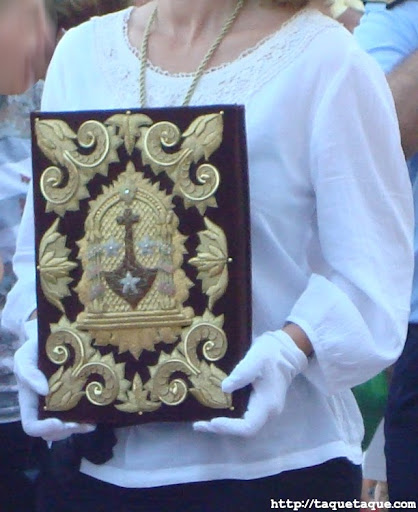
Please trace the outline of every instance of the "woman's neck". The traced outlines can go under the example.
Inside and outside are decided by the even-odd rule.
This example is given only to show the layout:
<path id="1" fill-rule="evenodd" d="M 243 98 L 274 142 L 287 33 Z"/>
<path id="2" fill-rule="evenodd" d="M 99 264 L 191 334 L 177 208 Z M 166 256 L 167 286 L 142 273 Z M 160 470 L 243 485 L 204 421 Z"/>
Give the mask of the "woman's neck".
<path id="1" fill-rule="evenodd" d="M 226 21 L 235 10 L 238 0 L 154 0 L 136 9 L 130 18 L 128 28 L 128 37 L 133 46 L 140 49 L 147 24 L 153 12 L 157 8 L 157 16 L 151 28 L 147 57 L 154 65 L 172 73 L 185 72 L 194 72 L 200 64 L 206 53 L 220 33 Z M 260 0 L 244 0 L 244 6 L 209 63 L 209 67 L 220 65 L 235 59 L 245 50 L 252 47 L 265 37 L 278 30 L 297 10 L 290 5 L 275 6 L 274 8 L 260 7 Z"/>
<path id="2" fill-rule="evenodd" d="M 222 25 L 229 14 L 233 12 L 237 4 L 237 0 L 156 0 L 153 4 L 157 6 L 156 30 L 163 32 L 169 37 L 175 37 L 177 40 L 182 39 L 186 44 L 190 44 L 198 38 L 207 33 L 213 33 L 219 30 Z M 245 0 L 245 3 L 252 3 L 254 0 Z"/>

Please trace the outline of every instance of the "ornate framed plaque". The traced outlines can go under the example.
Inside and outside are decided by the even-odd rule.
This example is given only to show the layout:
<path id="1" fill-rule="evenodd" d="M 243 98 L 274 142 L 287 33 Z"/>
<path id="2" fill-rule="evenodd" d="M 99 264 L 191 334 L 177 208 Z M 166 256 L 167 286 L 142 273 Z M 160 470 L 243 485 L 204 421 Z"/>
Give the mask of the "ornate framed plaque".
<path id="1" fill-rule="evenodd" d="M 103 422 L 119 425 L 157 421 L 189 421 L 220 416 L 241 417 L 246 408 L 249 390 L 238 391 L 231 396 L 222 392 L 220 383 L 247 351 L 251 337 L 250 247 L 247 162 L 243 106 L 212 106 L 208 107 L 60 113 L 34 113 L 32 118 L 39 341 L 39 365 L 49 380 L 50 392 L 40 405 L 42 416 L 74 421 Z"/>

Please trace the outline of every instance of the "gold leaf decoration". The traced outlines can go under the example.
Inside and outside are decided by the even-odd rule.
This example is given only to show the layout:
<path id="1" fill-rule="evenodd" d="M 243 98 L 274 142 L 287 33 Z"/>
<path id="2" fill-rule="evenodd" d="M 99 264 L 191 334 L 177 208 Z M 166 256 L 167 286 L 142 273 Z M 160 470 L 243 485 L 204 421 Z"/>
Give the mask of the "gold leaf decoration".
<path id="1" fill-rule="evenodd" d="M 75 132 L 68 126 L 66 122 L 56 119 L 58 120 L 36 120 L 35 127 L 37 142 L 39 147 L 47 158 L 56 165 L 66 166 L 67 162 L 66 157 L 67 152 L 71 153 L 71 154 L 77 150 L 77 144 L 74 142 L 77 138 Z"/>
<path id="2" fill-rule="evenodd" d="M 207 161 L 213 153 L 219 148 L 222 142 L 223 130 L 223 117 L 222 113 L 215 113 L 197 117 L 190 125 L 183 134 L 184 141 L 181 146 L 182 149 L 188 149 L 192 151 L 193 158 L 193 162 L 197 163 L 203 156 Z"/>
<path id="3" fill-rule="evenodd" d="M 61 235 L 58 230 L 59 219 L 56 219 L 52 225 L 45 233 L 40 243 L 39 250 L 39 263 L 38 268 L 40 275 L 40 281 L 43 292 L 49 302 L 63 312 L 65 311 L 61 301 L 64 297 L 71 295 L 68 285 L 73 279 L 69 275 L 72 270 L 77 267 L 77 264 L 68 260 L 68 256 L 70 251 L 66 246 L 66 236 Z"/>
<path id="4" fill-rule="evenodd" d="M 51 376 L 49 383 L 50 391 L 45 400 L 46 409 L 52 411 L 57 411 L 70 410 L 76 406 L 84 395 L 83 388 L 84 383 L 83 379 L 74 375 L 71 369 L 64 370 L 62 366 L 56 373 Z"/>
<path id="5" fill-rule="evenodd" d="M 123 139 L 125 148 L 128 154 L 131 156 L 137 143 L 141 148 L 143 144 L 142 140 L 152 122 L 151 118 L 143 114 L 132 114 L 128 110 L 126 114 L 116 114 L 107 119 L 105 124 L 109 126 L 114 126 L 118 131 L 118 136 Z"/>
<path id="6" fill-rule="evenodd" d="M 197 249 L 197 256 L 189 260 L 189 264 L 195 267 L 198 271 L 198 277 L 202 282 L 202 288 L 204 292 L 209 298 L 208 306 L 211 311 L 216 301 L 224 295 L 228 284 L 228 269 L 227 265 L 230 260 L 228 256 L 227 240 L 224 231 L 205 216 L 204 221 L 207 229 L 198 233 L 200 243 Z"/>
<path id="7" fill-rule="evenodd" d="M 220 409 L 229 408 L 232 406 L 232 398 L 230 394 L 227 394 L 222 391 L 221 385 L 226 376 L 224 372 L 223 372 L 213 364 L 208 364 L 204 361 L 202 361 L 199 368 L 200 372 L 196 375 L 191 375 L 190 379 L 193 385 L 189 392 L 201 403 L 204 404 L 210 404 L 211 407 Z"/>
<path id="8" fill-rule="evenodd" d="M 145 412 L 152 412 L 161 407 L 161 402 L 148 400 L 149 392 L 144 387 L 139 374 L 136 374 L 132 382 L 132 387 L 127 393 L 127 399 L 123 404 L 115 405 L 115 408 L 123 412 L 143 414 Z"/>

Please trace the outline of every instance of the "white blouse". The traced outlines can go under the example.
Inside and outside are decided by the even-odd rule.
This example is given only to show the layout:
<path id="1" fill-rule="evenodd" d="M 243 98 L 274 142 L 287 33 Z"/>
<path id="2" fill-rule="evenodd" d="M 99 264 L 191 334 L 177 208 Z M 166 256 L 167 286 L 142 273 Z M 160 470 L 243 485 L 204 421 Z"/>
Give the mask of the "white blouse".
<path id="1" fill-rule="evenodd" d="M 153 424 L 117 429 L 118 442 L 112 460 L 99 467 L 83 460 L 81 471 L 91 476 L 125 487 L 146 487 L 215 479 L 251 479 L 321 463 L 334 457 L 346 457 L 357 464 L 361 463 L 362 420 L 350 388 L 363 382 L 393 362 L 402 350 L 408 317 L 413 261 L 413 216 L 410 183 L 401 147 L 393 101 L 382 72 L 339 24 L 308 7 L 293 17 L 284 27 L 230 63 L 206 71 L 192 99 L 192 104 L 245 104 L 249 156 L 253 291 L 253 335 L 279 330 L 287 319 L 298 324 L 306 331 L 316 351 L 305 373 L 296 377 L 289 390 L 284 411 L 271 419 L 255 437 L 247 439 L 195 432 L 190 424 Z M 47 76 L 42 108 L 46 111 L 133 108 L 139 103 L 139 61 L 126 36 L 130 9 L 93 20 L 67 33 L 57 48 Z M 13 297 L 20 305 L 19 313 L 10 309 L 9 321 L 16 326 L 35 306 L 32 211 L 27 210 L 22 228 L 15 270 L 20 278 Z M 150 65 L 147 72 L 148 107 L 180 105 L 192 78 L 188 74 L 170 74 Z"/>

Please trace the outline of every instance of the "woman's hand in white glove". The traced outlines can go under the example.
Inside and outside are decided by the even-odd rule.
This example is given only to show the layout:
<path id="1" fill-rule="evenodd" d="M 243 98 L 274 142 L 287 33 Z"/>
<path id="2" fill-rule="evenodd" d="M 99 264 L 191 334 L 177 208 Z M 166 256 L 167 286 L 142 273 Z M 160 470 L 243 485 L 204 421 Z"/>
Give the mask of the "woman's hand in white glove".
<path id="1" fill-rule="evenodd" d="M 34 437 L 41 437 L 47 441 L 56 441 L 64 439 L 74 434 L 91 432 L 96 429 L 96 425 L 73 423 L 75 422 L 64 422 L 56 418 L 50 418 L 43 420 L 38 420 L 38 395 L 47 395 L 49 391 L 48 383 L 46 377 L 37 367 L 38 352 L 37 333 L 37 320 L 35 319 L 25 323 L 25 332 L 27 340 L 15 353 L 14 364 L 14 370 L 19 386 L 19 399 L 22 427 L 27 434 Z"/>
<path id="2" fill-rule="evenodd" d="M 255 435 L 265 424 L 271 414 L 279 414 L 283 409 L 288 388 L 295 376 L 304 370 L 308 364 L 308 359 L 286 332 L 281 330 L 273 333 L 266 333 L 255 339 L 247 354 L 226 379 L 222 383 L 223 392 L 231 393 L 252 383 L 253 389 L 250 396 L 247 410 L 242 418 L 238 419 L 223 417 L 216 418 L 210 421 L 203 421 L 195 422 L 193 428 L 198 431 L 249 437 Z"/>

